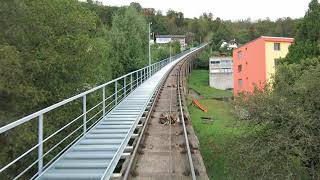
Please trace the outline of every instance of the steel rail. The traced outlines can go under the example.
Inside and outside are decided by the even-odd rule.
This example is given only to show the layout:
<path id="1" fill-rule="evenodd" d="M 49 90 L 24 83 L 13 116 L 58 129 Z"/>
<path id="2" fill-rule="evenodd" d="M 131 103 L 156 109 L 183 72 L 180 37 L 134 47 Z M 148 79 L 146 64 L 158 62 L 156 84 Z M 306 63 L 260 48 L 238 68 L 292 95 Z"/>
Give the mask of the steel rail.
<path id="1" fill-rule="evenodd" d="M 169 76 L 174 67 L 174 65 L 165 75 L 162 79 L 161 82 L 158 87 L 157 90 L 156 94 L 152 103 L 150 109 L 143 126 L 139 136 L 137 140 L 136 145 L 133 150 L 132 154 L 127 167 L 125 173 L 123 177 L 123 180 L 127 180 L 129 177 L 132 167 L 134 163 L 135 158 L 139 148 L 144 135 L 144 133 L 146 129 L 151 116 L 151 114 L 153 110 L 156 103 L 156 100 L 159 96 L 161 87 L 163 86 L 166 80 Z"/>
<path id="2" fill-rule="evenodd" d="M 38 120 L 38 143 L 33 147 L 28 150 L 17 158 L 10 162 L 0 169 L 0 173 L 7 169 L 9 167 L 14 164 L 32 151 L 36 150 L 38 147 L 38 159 L 32 163 L 32 166 L 38 162 L 38 171 L 34 177 L 40 174 L 43 174 L 43 170 L 45 171 L 48 166 L 57 156 L 44 165 L 43 163 L 43 159 L 52 149 L 51 149 L 45 153 L 43 151 L 43 144 L 48 140 L 69 126 L 82 117 L 83 117 L 83 124 L 79 127 L 72 133 L 68 135 L 63 140 L 63 141 L 70 137 L 74 133 L 82 127 L 84 131 L 76 138 L 73 142 L 77 139 L 83 135 L 94 126 L 102 118 L 125 99 L 127 95 L 135 90 L 135 89 L 163 67 L 172 62 L 171 59 L 168 58 L 153 64 L 147 67 L 142 68 L 100 85 L 86 91 L 45 108 L 27 116 L 26 116 L 4 126 L 0 127 L 0 135 L 26 122 L 33 120 Z M 46 113 L 56 109 L 67 104 L 76 100 L 81 100 L 83 108 L 83 113 L 52 134 L 50 134 L 47 138 L 43 140 L 43 117 Z M 103 95 L 103 100 L 91 108 L 87 112 L 87 95 L 94 92 L 97 92 L 97 90 L 104 90 L 101 92 Z M 101 110 L 88 120 L 87 119 L 87 114 L 95 109 L 102 104 L 102 110 Z M 176 59 L 192 51 L 193 50 L 186 51 L 172 57 L 172 58 Z M 106 91 L 111 88 L 115 87 L 113 93 L 107 97 L 105 97 Z M 94 119 L 96 120 L 86 129 L 86 124 Z M 58 154 L 64 153 L 64 150 L 69 147 L 74 143 L 71 143 L 61 151 Z M 150 68 L 154 71 L 147 72 L 145 71 Z M 53 148 L 54 149 L 61 143 L 57 143 Z M 109 99 L 112 99 L 110 103 L 106 105 Z M 102 112 L 103 112 L 103 116 L 97 116 Z M 119 83 L 120 89 L 116 89 Z M 23 174 L 27 171 L 23 171 L 22 174 Z M 28 166 L 26 170 L 30 169 Z M 19 178 L 20 174 L 16 177 Z M 121 82 L 123 79 L 123 84 Z M 127 81 L 131 83 L 126 83 Z"/>
<path id="3" fill-rule="evenodd" d="M 182 103 L 181 92 L 181 71 L 182 67 L 187 60 L 183 63 L 184 64 L 180 66 L 177 79 L 178 97 L 180 111 L 182 123 L 183 127 L 184 135 L 186 146 L 188 157 L 188 159 L 190 167 L 192 178 L 194 180 L 198 179 L 196 177 L 195 170 L 192 158 L 189 142 L 186 128 L 184 116 Z"/>
<path id="4" fill-rule="evenodd" d="M 126 140 L 121 143 L 120 147 L 123 147 L 118 149 L 115 156 L 114 155 L 110 163 L 107 168 L 107 169 L 103 174 L 101 180 L 110 179 L 111 175 L 112 172 L 113 174 L 113 170 L 111 173 L 110 170 L 114 169 L 117 164 L 113 163 L 114 161 L 115 163 L 116 159 L 119 159 L 121 155 L 119 152 L 123 151 L 124 147 L 123 144 L 128 144 L 126 143 L 130 140 L 127 139 L 131 137 L 126 136 Z M 132 126 L 127 134 L 132 133 L 134 130 L 133 126 L 134 128 L 138 123 L 138 121 L 134 123 L 136 124 Z M 140 114 L 138 118 L 139 119 L 141 119 L 143 114 Z M 152 94 L 154 94 L 157 89 L 157 88 L 155 88 Z M 152 96 L 148 99 L 148 101 L 149 103 L 152 97 Z M 161 82 L 158 82 L 158 83 L 157 87 L 158 87 Z M 146 109 L 147 104 L 146 103 L 144 109 Z M 169 63 L 172 63 L 170 60 Z"/>
<path id="5" fill-rule="evenodd" d="M 136 157 L 136 155 L 141 144 L 142 139 L 144 138 L 144 134 L 148 124 L 151 114 L 156 103 L 156 100 L 160 93 L 161 85 L 162 87 L 164 83 L 166 79 L 167 79 L 174 68 L 174 67 L 178 65 L 178 63 L 177 63 L 167 72 L 158 88 L 159 88 L 150 108 L 149 112 L 147 116 L 144 124 L 141 131 L 136 143 L 129 161 L 124 174 L 123 179 L 124 180 L 128 180 Z M 191 54 L 196 53 L 204 47 L 206 46 L 206 44 L 201 46 L 198 49 Z M 192 55 L 190 54 L 183 59 L 184 60 L 190 57 Z M 183 130 L 187 131 L 185 129 Z M 181 103 L 180 106 L 181 108 Z M 185 123 L 184 126 L 185 127 Z"/>
<path id="6" fill-rule="evenodd" d="M 126 140 L 122 141 L 122 142 L 120 145 L 120 150 L 119 148 L 117 152 L 113 157 L 105 172 L 102 177 L 102 179 L 108 179 L 111 177 L 113 170 L 111 169 L 114 169 L 116 164 L 113 162 L 118 162 L 118 160 L 122 155 L 120 152 L 124 151 L 121 149 L 125 148 L 124 144 L 127 144 L 128 140 L 128 135 L 132 133 L 133 131 L 132 127 L 136 126 L 137 125 L 133 125 L 127 134 L 126 136 Z M 140 77 L 144 79 L 141 79 L 140 84 L 145 81 L 153 74 L 145 74 L 145 72 L 144 71 L 142 75 L 142 71 L 140 71 L 141 75 Z M 168 64 L 172 62 L 168 60 L 160 62 L 162 63 L 158 68 L 156 72 Z M 39 176 L 42 176 L 48 169 L 47 167 Z M 116 103 L 115 101 L 115 105 L 120 105 L 124 103 L 124 101 L 119 102 L 121 103 Z M 119 91 L 116 87 L 115 92 L 117 98 L 117 94 Z M 58 161 L 62 158 L 60 157 L 55 161 Z M 119 96 L 125 96 L 124 93 Z M 186 54 L 186 52 L 184 53 L 182 53 L 182 55 Z M 63 153 L 66 154 L 67 152 Z M 114 100 L 116 100 L 115 98 Z"/>

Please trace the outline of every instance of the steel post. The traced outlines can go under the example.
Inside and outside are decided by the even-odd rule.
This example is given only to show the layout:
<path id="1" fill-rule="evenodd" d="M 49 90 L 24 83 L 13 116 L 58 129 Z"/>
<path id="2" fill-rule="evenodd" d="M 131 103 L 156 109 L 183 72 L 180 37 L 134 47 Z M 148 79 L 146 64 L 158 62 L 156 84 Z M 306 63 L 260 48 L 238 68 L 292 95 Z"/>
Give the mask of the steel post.
<path id="1" fill-rule="evenodd" d="M 102 96 L 103 100 L 102 102 L 103 110 L 103 118 L 105 115 L 105 107 L 106 109 L 105 105 L 106 107 L 105 98 L 105 86 L 102 88 L 103 92 L 103 98 Z"/>
<path id="2" fill-rule="evenodd" d="M 130 78 L 130 94 L 132 92 L 133 86 L 133 75 L 131 73 Z"/>
<path id="3" fill-rule="evenodd" d="M 38 146 L 39 144 L 38 149 L 38 174 L 39 176 L 42 172 L 43 166 L 43 141 L 42 143 L 43 139 L 43 115 L 42 113 L 39 117 L 38 122 Z"/>
<path id="4" fill-rule="evenodd" d="M 124 93 L 124 98 L 126 95 L 126 77 L 124 77 L 124 83 L 123 87 Z"/>
<path id="5" fill-rule="evenodd" d="M 115 82 L 115 105 L 119 104 L 118 103 L 118 93 L 117 84 L 118 84 L 116 80 Z"/>
<path id="6" fill-rule="evenodd" d="M 83 98 L 83 133 L 85 134 L 87 130 L 86 127 L 86 114 L 87 116 L 86 111 L 86 95 L 84 95 Z"/>
<path id="7" fill-rule="evenodd" d="M 142 70 L 140 70 L 140 86 L 142 84 L 143 78 L 142 74 Z"/>
<path id="8" fill-rule="evenodd" d="M 139 82 L 139 72 L 137 70 L 136 75 L 136 88 L 138 86 Z"/>

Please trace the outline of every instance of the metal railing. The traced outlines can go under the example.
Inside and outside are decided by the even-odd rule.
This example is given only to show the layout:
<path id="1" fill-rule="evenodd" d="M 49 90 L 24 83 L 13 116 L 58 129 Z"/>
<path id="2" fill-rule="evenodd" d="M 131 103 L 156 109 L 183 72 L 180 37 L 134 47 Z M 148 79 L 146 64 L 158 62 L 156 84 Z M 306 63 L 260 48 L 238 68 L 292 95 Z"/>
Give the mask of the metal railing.
<path id="1" fill-rule="evenodd" d="M 129 94 L 133 91 L 147 79 L 169 63 L 189 52 L 191 50 L 188 50 L 174 56 L 163 60 L 127 74 L 74 96 L 31 114 L 4 126 L 0 128 L 0 135 L 4 135 L 4 138 L 10 138 L 10 136 L 6 136 L 6 134 L 18 127 L 32 121 L 37 121 L 37 143 L 33 146 L 11 161 L 0 167 L 0 174 L 5 173 L 8 168 L 12 167 L 28 155 L 36 151 L 37 155 L 37 159 L 27 166 L 21 172 L 13 171 L 17 173 L 9 178 L 17 179 L 24 176 L 27 172 L 31 179 L 35 178 L 55 160 L 81 137 L 118 104 Z M 78 103 L 82 107 L 79 107 L 83 112 L 75 118 L 69 121 L 63 121 L 68 123 L 63 126 L 46 137 L 44 137 L 45 130 L 44 119 L 52 111 L 65 108 L 69 105 Z M 65 132 L 63 138 L 46 151 L 44 151 L 44 144 L 55 137 L 62 132 Z M 95 99 L 100 99 L 99 101 L 94 103 L 90 109 L 88 105 L 89 100 L 88 99 L 90 95 L 95 93 Z M 61 149 L 57 154 L 52 157 L 48 157 L 51 152 Z M 71 126 L 75 126 L 76 122 L 80 124 L 72 131 L 66 129 Z M 64 146 L 66 147 L 59 147 L 68 141 L 67 140 L 71 141 Z M 48 158 L 48 162 L 44 164 L 44 157 Z M 94 114 L 90 117 L 89 113 L 93 113 Z M 55 123 L 54 122 L 46 122 L 48 123 Z"/>

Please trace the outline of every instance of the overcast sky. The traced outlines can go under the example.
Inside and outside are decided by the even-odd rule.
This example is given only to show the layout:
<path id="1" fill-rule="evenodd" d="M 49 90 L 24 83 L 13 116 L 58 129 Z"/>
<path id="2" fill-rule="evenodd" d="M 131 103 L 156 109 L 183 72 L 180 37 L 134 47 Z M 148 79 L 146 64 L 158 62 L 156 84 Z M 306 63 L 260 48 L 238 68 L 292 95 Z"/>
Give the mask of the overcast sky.
<path id="1" fill-rule="evenodd" d="M 108 5 L 112 5 L 119 6 L 128 5 L 132 2 L 137 2 L 141 4 L 145 8 L 154 8 L 157 10 L 161 10 L 165 14 L 169 8 L 173 10 L 183 12 L 185 16 L 189 18 L 198 17 L 204 12 L 210 13 L 209 12 L 213 13 L 214 17 L 219 17 L 225 20 L 236 20 L 250 18 L 253 20 L 255 20 L 268 17 L 273 20 L 282 17 L 289 17 L 296 18 L 303 17 L 305 13 L 308 8 L 308 5 L 311 0 L 98 0 L 103 2 L 103 4 Z"/>

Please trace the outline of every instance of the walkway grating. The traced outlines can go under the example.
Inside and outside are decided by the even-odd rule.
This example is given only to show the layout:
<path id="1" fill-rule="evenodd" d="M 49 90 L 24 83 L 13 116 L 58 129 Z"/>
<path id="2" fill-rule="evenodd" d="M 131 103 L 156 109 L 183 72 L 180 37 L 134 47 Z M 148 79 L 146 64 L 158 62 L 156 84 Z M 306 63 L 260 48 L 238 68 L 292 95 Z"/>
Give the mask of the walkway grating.
<path id="1" fill-rule="evenodd" d="M 139 86 L 112 110 L 90 130 L 54 162 L 36 179 L 93 179 L 110 179 L 111 176 L 118 162 L 121 158 L 133 133 L 148 105 L 155 91 L 160 84 L 161 81 L 174 65 L 186 56 L 185 55 L 170 63 L 164 67 Z"/>

